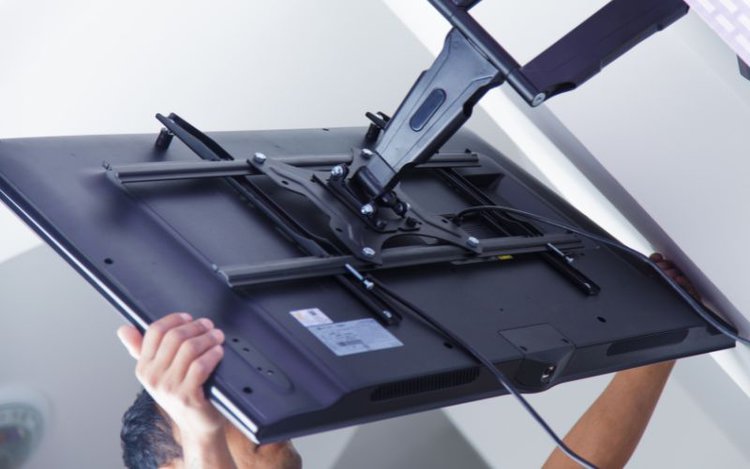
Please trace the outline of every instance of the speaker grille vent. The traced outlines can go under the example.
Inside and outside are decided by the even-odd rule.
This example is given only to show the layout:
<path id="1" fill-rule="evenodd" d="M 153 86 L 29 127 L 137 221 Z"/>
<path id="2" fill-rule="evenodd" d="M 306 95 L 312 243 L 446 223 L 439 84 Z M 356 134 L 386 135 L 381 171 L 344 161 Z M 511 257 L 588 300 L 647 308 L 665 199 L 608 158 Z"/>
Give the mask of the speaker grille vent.
<path id="1" fill-rule="evenodd" d="M 374 389 L 371 395 L 371 401 L 380 401 L 393 399 L 467 384 L 474 381 L 479 376 L 479 367 L 437 374 L 418 378 L 409 379 L 380 386 Z"/>

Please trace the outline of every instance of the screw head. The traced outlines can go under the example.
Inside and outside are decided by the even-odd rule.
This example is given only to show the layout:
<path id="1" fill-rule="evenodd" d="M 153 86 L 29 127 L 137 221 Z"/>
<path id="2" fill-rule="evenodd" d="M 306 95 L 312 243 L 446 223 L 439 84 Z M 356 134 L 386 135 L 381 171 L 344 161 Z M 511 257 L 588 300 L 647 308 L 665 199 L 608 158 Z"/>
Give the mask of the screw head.
<path id="1" fill-rule="evenodd" d="M 466 242 L 467 246 L 472 247 L 470 248 L 475 248 L 479 247 L 480 241 L 475 237 L 472 236 L 468 238 Z"/>
<path id="2" fill-rule="evenodd" d="M 531 105 L 533 107 L 539 106 L 541 104 L 546 100 L 546 93 L 541 93 L 537 94 L 533 99 Z"/>
<path id="3" fill-rule="evenodd" d="M 265 154 L 258 152 L 253 154 L 253 159 L 257 164 L 263 164 L 266 160 L 267 158 Z"/>
<path id="4" fill-rule="evenodd" d="M 366 257 L 370 258 L 375 256 L 375 250 L 370 247 L 364 247 L 362 250 L 362 254 Z"/>
<path id="5" fill-rule="evenodd" d="M 374 152 L 372 150 L 365 148 L 361 150 L 360 154 L 363 158 L 368 159 L 370 159 L 374 154 Z"/>
<path id="6" fill-rule="evenodd" d="M 344 174 L 344 170 L 343 166 L 339 165 L 337 165 L 332 168 L 330 173 L 332 177 L 337 178 L 342 177 Z"/>
<path id="7" fill-rule="evenodd" d="M 369 216 L 373 214 L 374 212 L 374 207 L 370 204 L 366 204 L 361 207 L 360 212 L 361 214 L 365 216 Z"/>

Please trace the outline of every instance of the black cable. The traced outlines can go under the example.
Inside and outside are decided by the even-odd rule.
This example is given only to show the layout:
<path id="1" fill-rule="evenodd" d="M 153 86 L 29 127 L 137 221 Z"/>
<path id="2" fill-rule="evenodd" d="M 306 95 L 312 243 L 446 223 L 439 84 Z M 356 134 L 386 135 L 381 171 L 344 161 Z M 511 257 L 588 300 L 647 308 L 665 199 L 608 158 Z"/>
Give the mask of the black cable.
<path id="1" fill-rule="evenodd" d="M 409 301 L 402 297 L 378 280 L 373 278 L 368 278 L 382 291 L 411 310 L 431 326 L 460 346 L 470 355 L 491 372 L 507 391 L 517 399 L 524 408 L 554 441 L 560 450 L 572 460 L 587 469 L 597 469 L 595 465 L 589 462 L 571 449 L 564 442 L 512 384 L 508 378 L 483 354 L 434 318 Z"/>
<path id="2" fill-rule="evenodd" d="M 606 238 L 546 217 L 519 209 L 498 205 L 480 205 L 463 210 L 452 217 L 454 223 L 459 224 L 463 217 L 471 213 L 487 211 L 499 211 L 518 215 L 572 232 L 595 241 L 623 251 L 630 254 L 651 266 L 692 308 L 699 316 L 723 334 L 732 339 L 745 345 L 750 345 L 750 340 L 737 334 L 705 310 L 703 306 L 666 273 L 653 261 L 638 251 L 620 242 Z"/>

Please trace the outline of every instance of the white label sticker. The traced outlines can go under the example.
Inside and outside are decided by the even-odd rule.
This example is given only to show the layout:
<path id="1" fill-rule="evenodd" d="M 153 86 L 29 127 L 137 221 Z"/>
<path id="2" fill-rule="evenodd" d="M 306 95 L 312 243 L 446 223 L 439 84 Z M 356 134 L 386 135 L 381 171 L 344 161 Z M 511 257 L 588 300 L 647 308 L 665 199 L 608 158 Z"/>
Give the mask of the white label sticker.
<path id="1" fill-rule="evenodd" d="M 374 319 L 357 320 L 311 326 L 307 328 L 337 356 L 342 356 L 402 346 L 401 342 Z"/>
<path id="2" fill-rule="evenodd" d="M 311 309 L 306 309 L 291 311 L 290 314 L 298 320 L 303 326 L 307 327 L 325 324 L 330 324 L 333 322 L 327 315 L 317 308 L 309 308 Z"/>

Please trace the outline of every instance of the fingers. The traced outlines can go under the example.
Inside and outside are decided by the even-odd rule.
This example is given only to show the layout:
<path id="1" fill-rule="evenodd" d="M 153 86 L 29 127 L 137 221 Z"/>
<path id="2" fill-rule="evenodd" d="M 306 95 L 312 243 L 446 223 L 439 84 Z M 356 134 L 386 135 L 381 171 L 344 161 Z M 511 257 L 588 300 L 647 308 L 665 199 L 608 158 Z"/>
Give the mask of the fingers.
<path id="1" fill-rule="evenodd" d="M 676 267 L 673 262 L 667 259 L 660 253 L 654 253 L 649 256 L 649 259 L 655 263 L 659 268 L 672 278 L 675 279 L 676 275 L 681 275 L 681 272 Z"/>
<path id="2" fill-rule="evenodd" d="M 214 370 L 222 358 L 224 353 L 222 345 L 215 345 L 190 363 L 185 379 L 184 384 L 190 389 L 194 389 L 203 395 L 202 386 Z"/>
<path id="3" fill-rule="evenodd" d="M 662 254 L 657 252 L 653 253 L 649 256 L 649 259 L 655 262 L 659 262 L 663 260 L 664 260 L 664 258 Z"/>
<path id="4" fill-rule="evenodd" d="M 173 328 L 186 323 L 192 319 L 190 315 L 186 313 L 172 313 L 149 325 L 143 339 L 143 344 L 141 348 L 141 359 L 148 360 L 152 360 L 158 350 L 164 335 Z"/>
<path id="5" fill-rule="evenodd" d="M 182 343 L 176 356 L 170 367 L 170 372 L 180 380 L 187 375 L 190 368 L 195 361 L 201 360 L 203 355 L 214 347 L 221 344 L 224 339 L 224 335 L 219 329 L 213 329 L 201 335 L 192 338 Z M 213 371 L 213 367 L 209 372 Z"/>
<path id="6" fill-rule="evenodd" d="M 176 313 L 166 316 L 150 325 L 143 339 L 140 356 L 136 370 L 136 375 L 141 382 L 150 392 L 165 395 L 176 396 L 180 395 L 187 396 L 197 402 L 204 402 L 202 385 L 206 380 L 223 356 L 222 343 L 224 339 L 224 333 L 214 328 L 214 324 L 207 318 L 202 318 L 192 321 L 189 315 Z"/>
<path id="7" fill-rule="evenodd" d="M 208 318 L 202 318 L 197 320 L 176 326 L 169 330 L 164 334 L 158 349 L 153 358 L 154 366 L 159 369 L 166 370 L 172 363 L 181 348 L 185 347 L 186 344 L 192 343 L 193 339 L 205 334 L 213 329 L 214 325 Z"/>
<path id="8" fill-rule="evenodd" d="M 666 274 L 671 278 L 674 280 L 678 279 L 677 278 L 682 276 L 681 272 L 676 268 L 674 267 L 664 267 L 660 265 L 661 268 L 664 272 Z"/>
<path id="9" fill-rule="evenodd" d="M 695 288 L 690 281 L 676 265 L 671 261 L 667 259 L 660 253 L 654 253 L 648 258 L 653 262 L 669 277 L 692 296 L 700 301 L 700 296 Z"/>
<path id="10" fill-rule="evenodd" d="M 118 337 L 125 347 L 130 355 L 137 360 L 140 357 L 143 337 L 139 331 L 133 325 L 124 325 L 117 329 L 117 335 Z"/>
<path id="11" fill-rule="evenodd" d="M 224 352 L 221 344 L 224 339 L 224 334 L 215 328 L 213 323 L 205 318 L 194 320 L 190 315 L 183 313 L 175 313 L 166 316 L 151 324 L 139 343 L 139 338 L 130 328 L 120 328 L 118 335 L 129 350 L 140 351 L 138 363 L 136 367 L 136 377 L 160 407 L 170 418 L 183 437 L 189 434 L 196 438 L 213 437 L 224 428 L 225 420 L 217 410 L 208 402 L 204 393 L 203 385 L 221 360 Z"/>

